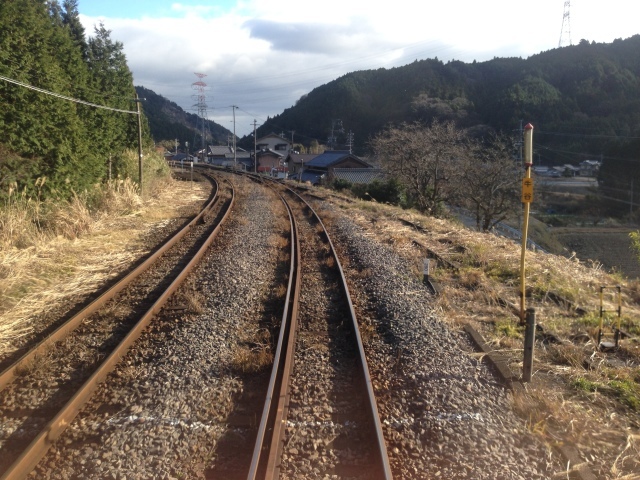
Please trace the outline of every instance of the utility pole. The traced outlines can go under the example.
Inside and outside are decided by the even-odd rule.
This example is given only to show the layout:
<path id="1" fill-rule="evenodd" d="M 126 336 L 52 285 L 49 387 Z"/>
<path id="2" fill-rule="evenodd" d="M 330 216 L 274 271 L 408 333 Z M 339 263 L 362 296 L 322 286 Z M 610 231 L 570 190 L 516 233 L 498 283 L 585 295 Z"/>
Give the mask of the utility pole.
<path id="1" fill-rule="evenodd" d="M 137 109 L 138 139 L 138 147 L 139 163 L 138 161 L 139 178 L 140 196 L 142 196 L 143 178 L 143 168 L 142 161 L 143 163 L 142 142 L 142 134 L 141 115 L 141 111 L 140 102 L 145 99 L 140 99 L 136 92 L 135 102 L 136 102 Z"/>
<path id="2" fill-rule="evenodd" d="M 234 164 L 234 169 L 238 168 L 237 167 L 236 144 L 236 132 L 235 128 L 236 124 L 235 117 L 235 111 L 238 107 L 234 105 L 232 105 L 233 113 L 233 144 Z"/>
<path id="3" fill-rule="evenodd" d="M 347 137 L 347 144 L 349 148 L 349 152 L 351 155 L 352 151 L 353 144 L 354 138 L 354 133 L 350 130 Z"/>
<path id="4" fill-rule="evenodd" d="M 257 121 L 254 119 L 253 125 L 254 129 L 253 133 L 254 141 L 254 173 L 257 173 L 257 141 L 256 134 L 257 136 L 256 129 Z"/>

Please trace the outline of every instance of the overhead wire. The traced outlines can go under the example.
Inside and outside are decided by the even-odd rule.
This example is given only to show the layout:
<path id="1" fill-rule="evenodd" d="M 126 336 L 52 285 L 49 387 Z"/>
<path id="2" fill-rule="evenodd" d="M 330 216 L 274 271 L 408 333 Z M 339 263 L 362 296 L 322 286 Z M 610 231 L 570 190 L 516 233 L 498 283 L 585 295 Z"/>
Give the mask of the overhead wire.
<path id="1" fill-rule="evenodd" d="M 604 138 L 610 138 L 617 139 L 615 138 L 634 139 L 640 139 L 640 136 L 615 135 L 591 134 L 572 133 L 560 132 L 551 132 L 540 130 L 536 130 L 536 134 L 542 134 L 558 136 L 579 137 Z"/>
<path id="2" fill-rule="evenodd" d="M 0 75 L 0 79 L 13 84 L 41 93 L 61 99 L 101 109 L 124 113 L 128 113 L 138 115 L 139 111 L 134 111 L 114 108 L 101 105 L 70 97 L 53 92 L 13 79 Z"/>

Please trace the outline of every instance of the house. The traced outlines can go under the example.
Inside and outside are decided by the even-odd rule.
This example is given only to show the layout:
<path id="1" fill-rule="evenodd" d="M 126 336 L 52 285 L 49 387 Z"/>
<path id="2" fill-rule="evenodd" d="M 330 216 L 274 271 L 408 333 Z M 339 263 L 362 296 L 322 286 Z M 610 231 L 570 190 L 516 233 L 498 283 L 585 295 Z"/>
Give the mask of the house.
<path id="1" fill-rule="evenodd" d="M 322 183 L 320 179 L 324 182 L 329 182 L 336 178 L 336 174 L 345 175 L 345 170 L 351 170 L 356 169 L 360 170 L 373 169 L 371 165 L 348 151 L 335 150 L 331 150 L 317 156 L 304 165 L 302 176 L 303 180 L 307 176 L 315 173 L 315 181 L 311 181 L 312 184 Z"/>
<path id="2" fill-rule="evenodd" d="M 565 164 L 562 166 L 554 167 L 554 169 L 558 171 L 564 177 L 574 177 L 578 175 L 579 175 L 580 169 L 577 167 L 573 165 L 569 164 Z"/>
<path id="3" fill-rule="evenodd" d="M 598 174 L 601 165 L 601 161 L 591 160 L 583 160 L 579 165 L 579 172 L 580 176 L 591 177 L 596 177 Z"/>
<path id="4" fill-rule="evenodd" d="M 310 164 L 308 163 L 320 154 L 301 154 L 291 151 L 290 151 L 285 160 L 286 164 L 288 165 L 289 175 L 297 175 L 304 167 L 304 166 Z"/>
<path id="5" fill-rule="evenodd" d="M 197 163 L 198 161 L 197 157 L 187 154 L 179 152 L 180 153 L 165 153 L 164 156 L 166 160 L 175 164 L 179 164 L 183 165 L 188 164 L 191 162 Z"/>
<path id="6" fill-rule="evenodd" d="M 230 146 L 217 146 L 209 145 L 207 155 L 207 163 L 218 166 L 223 166 L 227 159 L 227 154 L 233 154 L 233 148 Z"/>
<path id="7" fill-rule="evenodd" d="M 234 156 L 233 146 L 208 146 L 207 163 L 218 166 L 225 167 L 237 167 L 245 170 L 249 170 L 253 168 L 253 161 L 250 153 L 243 149 L 237 148 Z"/>
<path id="8" fill-rule="evenodd" d="M 286 158 L 284 154 L 267 148 L 256 151 L 257 161 L 257 172 L 271 174 L 274 169 L 279 172 L 286 172 L 288 171 L 285 159 Z"/>
<path id="9" fill-rule="evenodd" d="M 534 174 L 543 177 L 559 177 L 563 174 L 562 173 L 553 168 L 545 166 L 533 166 L 532 169 Z"/>
<path id="10" fill-rule="evenodd" d="M 256 150 L 270 150 L 281 154 L 285 156 L 289 153 L 292 148 L 291 142 L 290 142 L 283 137 L 274 133 L 272 133 L 256 140 Z"/>

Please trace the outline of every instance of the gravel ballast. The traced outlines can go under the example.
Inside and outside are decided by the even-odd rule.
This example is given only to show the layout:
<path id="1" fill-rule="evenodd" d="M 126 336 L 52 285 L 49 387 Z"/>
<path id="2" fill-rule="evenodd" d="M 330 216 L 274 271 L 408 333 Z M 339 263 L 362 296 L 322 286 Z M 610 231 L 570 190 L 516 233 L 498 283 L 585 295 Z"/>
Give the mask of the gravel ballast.
<path id="1" fill-rule="evenodd" d="M 231 223 L 223 228 L 218 245 L 213 248 L 197 271 L 195 286 L 190 287 L 203 298 L 202 313 L 175 315 L 176 326 L 166 333 L 154 332 L 143 335 L 138 345 L 124 358 L 116 372 L 109 377 L 91 403 L 50 451 L 35 473 L 36 478 L 203 478 L 214 460 L 216 444 L 229 428 L 226 420 L 244 384 L 231 369 L 236 349 L 248 331 L 255 328 L 260 317 L 265 293 L 274 282 L 275 270 L 270 259 L 277 258 L 277 248 L 271 240 L 276 217 L 272 208 L 264 208 L 275 200 L 268 190 L 242 179 L 234 178 L 236 184 L 241 185 Z"/>
<path id="2" fill-rule="evenodd" d="M 508 392 L 483 362 L 470 354 L 469 341 L 463 334 L 453 331 L 442 322 L 431 308 L 432 298 L 428 290 L 411 272 L 410 265 L 388 247 L 372 240 L 365 230 L 333 210 L 334 219 L 332 233 L 334 240 L 349 257 L 348 275 L 361 308 L 371 316 L 378 335 L 366 343 L 366 349 L 395 478 L 421 478 L 524 479 L 547 478 L 547 449 L 526 432 L 523 421 L 512 412 Z"/>
<path id="3" fill-rule="evenodd" d="M 238 444 L 253 444 L 254 427 L 239 427 L 228 421 L 247 392 L 248 381 L 233 368 L 236 352 L 251 332 L 263 328 L 265 301 L 282 282 L 275 265 L 283 247 L 272 239 L 283 234 L 277 220 L 285 215 L 268 189 L 233 176 L 240 191 L 233 216 L 192 281 L 181 293 L 183 299 L 191 296 L 200 300 L 201 312 L 177 308 L 163 312 L 157 326 L 141 337 L 137 344 L 36 469 L 33 478 L 242 478 L 219 473 L 229 471 L 219 467 L 219 447 L 223 438 L 236 437 Z M 433 309 L 433 297 L 411 271 L 411 266 L 389 247 L 378 242 L 367 231 L 329 205 L 320 204 L 331 212 L 330 235 L 345 258 L 343 262 L 360 319 L 376 327 L 364 337 L 367 357 L 395 478 L 541 479 L 551 476 L 548 450 L 527 432 L 523 421 L 513 413 L 508 392 L 479 356 L 473 355 L 466 335 L 448 327 Z M 307 458 L 307 472 L 321 472 L 322 456 Z M 233 448 L 224 460 L 232 461 Z"/>

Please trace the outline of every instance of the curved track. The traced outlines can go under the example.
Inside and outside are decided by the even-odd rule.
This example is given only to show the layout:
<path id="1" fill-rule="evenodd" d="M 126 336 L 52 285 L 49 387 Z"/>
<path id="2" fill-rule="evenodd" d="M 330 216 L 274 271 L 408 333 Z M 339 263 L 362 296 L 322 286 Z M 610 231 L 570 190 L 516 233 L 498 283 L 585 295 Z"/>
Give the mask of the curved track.
<path id="1" fill-rule="evenodd" d="M 10 436 L 0 439 L 2 479 L 25 478 L 77 414 L 99 384 L 115 366 L 199 261 L 218 233 L 220 226 L 230 214 L 234 201 L 233 184 L 221 189 L 213 179 L 216 193 L 193 220 L 157 250 L 143 263 L 77 314 L 69 319 L 0 374 L 0 417 L 5 425 L 11 425 L 11 431 L 21 433 L 15 439 Z"/>
<path id="2" fill-rule="evenodd" d="M 312 478 L 318 475 L 337 475 L 358 478 L 392 478 L 391 471 L 356 316 L 340 262 L 322 221 L 310 205 L 292 190 L 284 188 L 283 200 L 288 210 L 291 223 L 291 266 L 285 311 L 283 315 L 272 372 L 248 478 Z"/>

